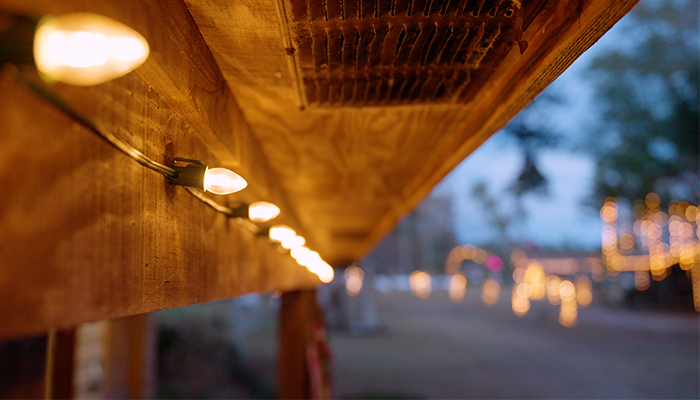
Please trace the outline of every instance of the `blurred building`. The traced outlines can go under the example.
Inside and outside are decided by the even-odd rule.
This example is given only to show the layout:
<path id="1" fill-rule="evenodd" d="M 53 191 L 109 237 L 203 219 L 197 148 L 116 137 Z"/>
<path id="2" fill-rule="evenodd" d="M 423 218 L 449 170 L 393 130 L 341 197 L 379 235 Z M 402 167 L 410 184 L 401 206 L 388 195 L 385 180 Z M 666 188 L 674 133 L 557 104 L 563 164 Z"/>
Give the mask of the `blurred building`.
<path id="1" fill-rule="evenodd" d="M 430 272 L 441 272 L 446 258 L 450 251 L 457 243 L 453 223 L 454 219 L 452 197 L 428 197 L 412 212 L 404 217 L 394 229 L 381 241 L 363 261 L 363 265 L 368 264 L 373 265 L 374 272 L 380 274 L 408 274 L 415 270 L 426 270 Z"/>

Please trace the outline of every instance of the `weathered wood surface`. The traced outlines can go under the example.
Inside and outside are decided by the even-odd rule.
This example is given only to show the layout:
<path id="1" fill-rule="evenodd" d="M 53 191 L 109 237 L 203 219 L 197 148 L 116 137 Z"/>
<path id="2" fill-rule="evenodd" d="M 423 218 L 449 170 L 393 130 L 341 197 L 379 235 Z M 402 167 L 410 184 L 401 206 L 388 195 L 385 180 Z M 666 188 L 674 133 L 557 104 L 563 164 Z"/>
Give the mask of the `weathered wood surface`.
<path id="1" fill-rule="evenodd" d="M 47 330 L 49 326 L 68 327 L 80 322 L 131 315 L 161 309 L 220 299 L 245 293 L 314 287 L 318 280 L 289 257 L 198 201 L 183 189 L 168 185 L 165 178 L 137 164 L 5 75 L 0 80 L 0 183 L 5 193 L 0 198 L 0 337 Z M 178 1 L 40 1 L 30 2 L 2 0 L 0 8 L 40 14 L 79 10 L 96 12 L 119 20 L 141 32 L 152 46 L 150 59 L 137 72 L 93 88 L 74 88 L 58 84 L 51 87 L 81 111 L 96 118 L 155 160 L 167 164 L 176 156 L 199 158 L 212 164 L 231 167 L 247 179 L 250 187 L 239 194 L 218 197 L 221 202 L 262 199 L 274 202 L 283 209 L 282 221 L 298 225 L 259 147 L 184 4 Z"/>
<path id="2" fill-rule="evenodd" d="M 298 65 L 298 53 L 289 48 L 292 42 L 282 25 L 291 20 L 286 0 L 263 1 L 247 0 L 222 2 L 217 0 L 184 0 L 237 98 L 246 118 L 258 139 L 291 204 L 310 234 L 310 242 L 318 248 L 324 258 L 336 263 L 347 263 L 358 259 L 390 229 L 402 215 L 414 207 L 438 181 L 536 96 L 633 6 L 638 0 L 549 0 L 542 6 L 540 2 L 524 1 L 525 13 L 529 4 L 541 7 L 521 35 L 529 45 L 522 56 L 517 45 L 512 49 L 467 105 L 421 105 L 386 107 L 300 109 L 298 81 L 294 72 Z"/>
<path id="3" fill-rule="evenodd" d="M 548 0 L 522 34 L 529 46 L 522 56 L 516 47 L 509 52 L 468 104 L 299 110 L 294 75 L 295 54 L 280 22 L 286 14 L 283 0 L 187 1 L 107 0 L 0 0 L 0 9 L 38 14 L 91 11 L 122 21 L 143 34 L 152 46 L 149 60 L 132 74 L 93 88 L 73 88 L 57 84 L 52 87 L 83 112 L 97 118 L 155 160 L 168 164 L 175 156 L 189 157 L 232 168 L 248 179 L 250 189 L 226 199 L 271 200 L 283 210 L 281 221 L 300 231 L 328 262 L 340 264 L 357 260 L 432 188 L 443 176 L 520 110 L 635 4 L 637 0 Z M 183 189 L 169 186 L 163 177 L 141 167 L 5 76 L 0 79 L 0 183 L 5 191 L 0 202 L 0 337 L 41 331 L 50 326 L 65 327 L 84 321 L 124 316 L 234 296 L 248 292 L 313 287 L 317 280 L 285 255 L 197 201 Z"/>

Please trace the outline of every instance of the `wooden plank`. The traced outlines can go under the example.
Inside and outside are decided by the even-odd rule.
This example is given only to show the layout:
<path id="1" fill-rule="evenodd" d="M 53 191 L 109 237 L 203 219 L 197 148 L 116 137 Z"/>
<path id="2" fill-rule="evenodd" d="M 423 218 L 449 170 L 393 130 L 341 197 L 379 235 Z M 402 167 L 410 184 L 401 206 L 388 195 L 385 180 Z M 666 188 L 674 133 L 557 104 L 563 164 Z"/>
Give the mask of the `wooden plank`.
<path id="1" fill-rule="evenodd" d="M 0 79 L 0 164 L 3 168 L 0 178 L 5 192 L 0 201 L 0 337 L 73 326 L 81 322 L 119 317 L 256 292 L 314 287 L 318 280 L 286 255 L 192 197 L 184 189 L 170 186 L 164 177 L 143 168 L 4 75 Z M 94 117 L 160 163 L 168 163 L 176 156 L 199 158 L 214 164 L 232 167 L 248 180 L 250 188 L 236 195 L 218 197 L 221 202 L 267 200 L 278 204 L 284 212 L 282 221 L 296 226 L 295 218 L 260 149 L 185 6 L 179 1 L 35 1 L 1 0 L 0 8 L 40 14 L 78 10 L 96 12 L 120 20 L 143 34 L 151 44 L 152 56 L 137 72 L 96 87 L 76 88 L 58 84 L 51 87 L 78 109 Z"/>
<path id="2" fill-rule="evenodd" d="M 134 73 L 94 88 L 52 87 L 81 111 L 97 118 L 157 161 L 168 163 L 175 155 L 198 158 L 237 170 L 250 182 L 250 189 L 225 201 L 264 199 L 278 204 L 284 212 L 281 220 L 298 229 L 328 262 L 340 264 L 357 260 L 432 188 L 445 174 L 512 117 L 635 4 L 637 0 L 550 0 L 536 13 L 522 37 L 530 44 L 522 56 L 516 47 L 509 53 L 467 105 L 425 105 L 301 110 L 293 73 L 300 60 L 280 27 L 287 14 L 283 2 L 188 0 L 145 1 L 79 0 L 0 0 L 0 8 L 40 14 L 90 10 L 119 20 L 141 32 L 151 44 L 151 58 Z M 85 321 L 119 317 L 258 291 L 312 287 L 317 280 L 285 255 L 203 205 L 180 188 L 169 186 L 163 177 L 142 168 L 4 76 L 0 80 L 0 157 L 0 182 L 7 191 L 0 199 L 0 336 L 42 331 L 51 326 L 66 327 Z M 373 78 L 356 85 L 354 96 L 377 98 L 389 87 Z M 427 73 L 407 77 L 400 90 L 407 95 L 427 90 L 420 81 Z M 330 89 L 318 84 L 318 102 L 329 102 Z M 458 79 L 485 79 L 477 74 Z"/>
<path id="3" fill-rule="evenodd" d="M 73 377 L 73 373 L 75 362 L 75 328 L 61 330 L 51 330 L 48 335 L 46 355 L 45 380 L 44 384 L 45 388 L 44 399 L 70 399 L 74 397 Z"/>
<path id="4" fill-rule="evenodd" d="M 363 256 L 402 216 L 416 205 L 442 177 L 502 126 L 560 74 L 584 51 L 634 6 L 637 0 L 551 0 L 530 10 L 525 2 L 524 19 L 528 22 L 521 38 L 529 44 L 523 55 L 515 45 L 476 93 L 465 93 L 473 98 L 465 105 L 420 105 L 388 107 L 299 109 L 295 97 L 295 68 L 285 70 L 285 57 L 294 60 L 290 65 L 299 65 L 298 52 L 285 51 L 282 44 L 288 41 L 284 28 L 279 34 L 279 27 L 292 19 L 282 0 L 276 1 L 281 15 L 274 15 L 274 4 L 249 0 L 223 3 L 213 0 L 185 0 L 204 37 L 241 106 L 245 116 L 268 158 L 303 226 L 312 227 L 310 241 L 326 260 L 339 264 L 352 262 Z M 364 94 L 376 96 L 379 83 L 369 80 Z M 425 90 L 418 80 L 403 88 L 408 93 Z M 466 79 L 485 79 L 478 73 Z"/>
<path id="5" fill-rule="evenodd" d="M 280 308 L 279 323 L 279 346 L 277 367 L 278 375 L 278 399 L 304 399 L 317 398 L 312 396 L 311 379 L 308 360 L 309 342 L 313 341 L 313 327 L 317 324 L 322 324 L 322 313 L 318 306 L 316 298 L 316 290 L 286 291 L 282 296 L 282 304 Z"/>

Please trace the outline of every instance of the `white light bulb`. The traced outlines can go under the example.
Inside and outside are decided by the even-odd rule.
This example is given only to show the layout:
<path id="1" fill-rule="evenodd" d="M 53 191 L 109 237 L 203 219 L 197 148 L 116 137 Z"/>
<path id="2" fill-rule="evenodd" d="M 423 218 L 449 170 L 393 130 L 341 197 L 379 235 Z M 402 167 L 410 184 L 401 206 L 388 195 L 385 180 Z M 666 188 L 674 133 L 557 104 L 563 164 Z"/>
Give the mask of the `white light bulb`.
<path id="1" fill-rule="evenodd" d="M 250 204 L 248 208 L 248 215 L 249 219 L 253 222 L 262 223 L 269 221 L 277 217 L 280 213 L 280 209 L 273 204 L 266 202 L 261 201 Z"/>
<path id="2" fill-rule="evenodd" d="M 296 232 L 292 229 L 287 226 L 283 225 L 274 225 L 269 230 L 269 237 L 271 241 L 277 242 L 281 242 L 286 239 L 292 237 L 296 236 Z"/>
<path id="3" fill-rule="evenodd" d="M 309 251 L 303 251 L 298 257 L 294 257 L 293 252 L 292 255 L 296 260 L 299 264 L 307 267 L 307 269 L 314 269 L 314 266 L 318 265 L 318 264 L 323 262 L 323 261 L 318 253 L 307 249 Z M 292 248 L 292 253 L 294 250 Z"/>
<path id="4" fill-rule="evenodd" d="M 324 262 L 318 253 L 312 250 L 306 258 L 306 263 L 310 265 L 322 265 Z"/>
<path id="5" fill-rule="evenodd" d="M 290 254 L 299 264 L 304 265 L 305 257 L 307 257 L 310 252 L 312 251 L 307 248 L 302 246 L 303 247 L 297 247 L 292 249 Z"/>
<path id="6" fill-rule="evenodd" d="M 213 168 L 207 170 L 204 177 L 204 190 L 217 194 L 223 195 L 237 192 L 243 189 L 247 186 L 247 182 L 237 174 L 225 168 Z"/>
<path id="7" fill-rule="evenodd" d="M 334 278 L 334 272 L 333 268 L 328 265 L 327 267 L 326 267 L 321 271 L 317 274 L 320 280 L 324 283 L 330 283 Z"/>
<path id="8" fill-rule="evenodd" d="M 42 21 L 36 31 L 34 39 L 34 57 L 37 68 L 44 77 L 50 80 L 74 85 L 87 86 L 99 84 L 124 75 L 140 66 L 147 59 L 149 52 L 148 43 L 138 32 L 121 23 L 97 14 L 87 13 L 70 13 Z"/>
<path id="9" fill-rule="evenodd" d="M 315 273 L 318 277 L 323 283 L 327 283 L 331 282 L 334 278 L 334 271 L 332 267 L 327 263 L 322 260 L 320 262 L 314 263 L 312 267 L 307 269 L 312 272 Z"/>
<path id="10" fill-rule="evenodd" d="M 281 242 L 281 246 L 286 249 L 292 249 L 298 247 L 304 246 L 306 242 L 304 238 L 300 236 L 293 236 L 285 238 Z"/>

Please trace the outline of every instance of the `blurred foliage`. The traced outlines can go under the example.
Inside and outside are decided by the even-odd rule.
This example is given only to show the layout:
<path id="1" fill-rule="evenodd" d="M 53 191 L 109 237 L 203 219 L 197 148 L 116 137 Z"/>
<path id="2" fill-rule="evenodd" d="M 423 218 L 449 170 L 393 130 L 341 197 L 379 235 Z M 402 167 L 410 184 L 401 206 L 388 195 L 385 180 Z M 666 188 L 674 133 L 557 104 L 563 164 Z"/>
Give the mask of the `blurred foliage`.
<path id="1" fill-rule="evenodd" d="M 491 193 L 489 186 L 486 182 L 478 182 L 471 189 L 470 195 L 479 203 L 488 224 L 497 230 L 499 239 L 498 243 L 495 247 L 502 251 L 511 247 L 512 243 L 508 231 L 510 226 L 523 222 L 527 218 L 527 213 L 523 204 L 523 196 L 529 194 L 548 195 L 548 182 L 546 176 L 541 173 L 538 167 L 538 156 L 542 150 L 549 148 L 556 148 L 560 143 L 561 136 L 553 131 L 549 124 L 548 114 L 554 105 L 561 104 L 562 100 L 551 91 L 545 91 L 507 124 L 501 132 L 510 138 L 515 140 L 516 145 L 523 155 L 523 164 L 517 177 L 503 193 Z M 513 202 L 506 201 L 509 197 Z"/>
<path id="2" fill-rule="evenodd" d="M 700 65 L 698 61 L 699 48 L 698 17 L 698 0 L 672 1 L 643 1 L 632 12 L 631 24 L 625 26 L 624 36 L 631 42 L 594 59 L 589 74 L 596 84 L 596 100 L 603 112 L 602 128 L 592 136 L 588 148 L 597 158 L 597 170 L 593 205 L 597 207 L 605 197 L 614 197 L 628 200 L 643 199 L 649 191 L 659 194 L 664 202 L 674 199 L 689 201 L 697 205 L 700 194 L 698 185 L 699 159 L 699 132 L 700 127 L 698 98 Z"/>
<path id="3" fill-rule="evenodd" d="M 480 205 L 483 215 L 489 225 L 497 230 L 498 234 L 498 239 L 490 245 L 489 251 L 499 253 L 502 257 L 510 253 L 515 245 L 509 231 L 509 227 L 519 223 L 523 222 L 527 215 L 519 196 L 515 196 L 515 201 L 511 203 L 504 201 L 504 197 L 491 193 L 488 185 L 484 182 L 479 182 L 473 186 L 471 194 L 477 201 Z"/>
<path id="4" fill-rule="evenodd" d="M 472 192 L 473 196 L 480 202 L 490 224 L 498 229 L 499 235 L 502 239 L 508 238 L 507 228 L 516 217 L 506 210 L 499 208 L 499 202 L 489 193 L 487 185 L 483 182 L 479 182 L 473 187 Z"/>
<path id="5" fill-rule="evenodd" d="M 158 382 L 159 398 L 172 399 L 221 399 L 225 398 L 264 399 L 274 398 L 275 389 L 267 386 L 252 372 L 226 333 L 222 320 L 212 320 L 201 324 L 161 324 L 159 328 L 158 349 Z"/>
<path id="6" fill-rule="evenodd" d="M 504 132 L 516 140 L 518 146 L 524 154 L 524 163 L 518 176 L 508 189 L 518 197 L 530 193 L 547 195 L 547 178 L 541 174 L 537 166 L 537 153 L 542 149 L 556 147 L 560 141 L 560 136 L 554 133 L 547 125 L 548 121 L 544 113 L 554 104 L 560 103 L 560 99 L 554 96 L 551 91 L 546 91 L 538 97 L 520 113 L 504 128 Z"/>

